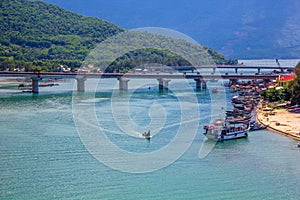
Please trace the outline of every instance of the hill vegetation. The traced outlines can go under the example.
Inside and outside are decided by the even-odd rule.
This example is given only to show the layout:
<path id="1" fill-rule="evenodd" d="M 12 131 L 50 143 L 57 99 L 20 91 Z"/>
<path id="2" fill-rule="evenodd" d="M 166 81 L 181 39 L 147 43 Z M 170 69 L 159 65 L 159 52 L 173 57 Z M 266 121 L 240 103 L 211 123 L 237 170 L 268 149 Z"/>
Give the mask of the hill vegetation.
<path id="1" fill-rule="evenodd" d="M 40 1 L 18 0 L 0 0 L 0 70 L 22 68 L 26 71 L 40 70 L 45 71 L 51 71 L 55 70 L 57 66 L 63 65 L 74 70 L 82 65 L 82 62 L 91 51 L 99 43 L 112 36 L 125 31 L 122 28 L 103 20 L 97 18 L 87 17 L 70 12 L 53 5 L 48 4 Z M 139 50 L 142 52 L 131 52 L 135 55 L 147 56 L 148 62 L 155 62 L 159 59 L 163 64 L 170 65 L 186 65 L 187 63 L 173 54 L 159 49 L 153 50 Z M 118 67 L 125 62 L 126 66 L 134 67 L 139 64 L 138 59 L 134 56 L 124 55 L 122 63 L 120 58 L 110 66 Z M 223 55 L 209 48 L 206 48 L 207 52 L 212 56 L 217 64 L 226 64 L 230 63 L 235 64 L 237 60 L 226 60 Z"/>
<path id="2" fill-rule="evenodd" d="M 248 1 L 226 0 L 209 0 L 205 1 L 197 0 L 178 0 L 174 1 L 166 0 L 153 0 L 149 1 L 133 0 L 128 1 L 116 0 L 105 1 L 97 0 L 92 1 L 82 0 L 76 0 L 76 2 L 69 0 L 44 0 L 44 1 L 56 4 L 68 10 L 88 16 L 97 16 L 119 25 L 122 27 L 130 29 L 138 27 L 161 27 L 175 29 L 186 34 L 191 37 L 199 43 L 210 47 L 222 53 L 227 57 L 245 59 L 252 59 L 299 58 L 300 46 L 300 23 L 299 0 L 278 1 L 270 0 L 254 0 Z"/>
<path id="3" fill-rule="evenodd" d="M 53 5 L 50 5 L 40 1 L 16 0 L 2 0 L 0 3 L 0 53 L 1 69 L 7 68 L 13 68 L 17 66 L 26 68 L 26 70 L 30 70 L 36 66 L 43 67 L 43 70 L 51 71 L 53 66 L 61 64 L 71 67 L 80 67 L 82 61 L 88 53 L 96 44 L 113 35 L 122 31 L 122 29 L 112 24 L 100 19 L 82 16 L 67 11 Z"/>

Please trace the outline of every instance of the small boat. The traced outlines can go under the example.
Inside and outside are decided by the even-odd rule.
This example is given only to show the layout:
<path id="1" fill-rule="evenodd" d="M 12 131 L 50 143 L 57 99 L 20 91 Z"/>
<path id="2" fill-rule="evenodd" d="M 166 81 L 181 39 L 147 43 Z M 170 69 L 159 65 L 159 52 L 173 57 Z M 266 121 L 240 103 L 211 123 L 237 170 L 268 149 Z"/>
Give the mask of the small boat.
<path id="1" fill-rule="evenodd" d="M 218 87 L 213 87 L 212 92 L 214 93 L 218 92 Z"/>
<path id="2" fill-rule="evenodd" d="M 262 130 L 267 128 L 269 126 L 267 125 L 263 125 L 257 122 L 253 122 L 255 123 L 250 123 L 250 131 Z"/>
<path id="3" fill-rule="evenodd" d="M 145 132 L 141 134 L 141 137 L 146 139 L 150 140 L 151 136 L 152 138 L 150 131 L 150 130 L 147 132 Z"/>
<path id="4" fill-rule="evenodd" d="M 248 136 L 248 132 L 250 128 L 249 125 L 239 125 L 235 126 L 227 125 L 225 120 L 218 120 L 213 123 L 214 124 L 204 126 L 205 133 L 204 134 L 207 138 L 216 141 L 220 141 L 229 140 L 233 139 L 244 138 Z"/>
<path id="5" fill-rule="evenodd" d="M 226 114 L 229 118 L 229 116 L 235 117 L 242 116 L 251 116 L 251 113 L 249 111 L 245 110 L 233 109 L 235 110 L 228 110 L 227 109 Z"/>
<path id="6" fill-rule="evenodd" d="M 297 144 L 298 147 L 300 147 L 300 140 Z"/>
<path id="7" fill-rule="evenodd" d="M 231 124 L 238 124 L 240 123 L 249 124 L 249 123 L 251 119 L 252 115 L 251 114 L 243 117 L 242 116 L 232 117 L 228 117 L 226 118 L 226 122 L 230 123 Z"/>
<path id="8" fill-rule="evenodd" d="M 245 110 L 245 106 L 242 104 L 236 104 L 232 103 L 233 107 L 239 110 Z"/>

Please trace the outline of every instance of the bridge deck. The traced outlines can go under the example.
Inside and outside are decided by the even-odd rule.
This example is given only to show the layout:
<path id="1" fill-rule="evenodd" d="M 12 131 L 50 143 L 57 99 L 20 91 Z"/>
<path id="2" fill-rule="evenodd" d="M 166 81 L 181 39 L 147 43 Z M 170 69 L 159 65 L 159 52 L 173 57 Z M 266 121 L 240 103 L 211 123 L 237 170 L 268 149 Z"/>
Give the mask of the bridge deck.
<path id="1" fill-rule="evenodd" d="M 121 73 L 86 73 L 82 74 L 78 73 L 71 73 L 49 72 L 42 73 L 26 72 L 0 72 L 0 77 L 6 77 L 29 78 L 38 78 L 36 77 L 45 78 L 49 78 L 70 79 L 74 79 L 83 77 L 86 78 L 118 78 L 125 77 L 123 78 L 144 79 L 159 79 L 163 78 L 170 79 L 223 79 L 276 79 L 278 76 L 278 74 L 251 75 L 247 74 L 227 74 L 229 75 L 223 74 L 219 75 L 213 74 L 160 74 L 126 73 L 127 74 Z"/>

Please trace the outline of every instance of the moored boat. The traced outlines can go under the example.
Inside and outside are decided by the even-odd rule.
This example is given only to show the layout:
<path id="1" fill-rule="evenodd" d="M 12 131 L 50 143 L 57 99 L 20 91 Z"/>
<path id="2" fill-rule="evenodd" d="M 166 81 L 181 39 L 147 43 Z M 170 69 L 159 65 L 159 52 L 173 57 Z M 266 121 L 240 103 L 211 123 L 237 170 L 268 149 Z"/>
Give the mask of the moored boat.
<path id="1" fill-rule="evenodd" d="M 221 141 L 234 139 L 243 138 L 248 136 L 248 132 L 250 128 L 249 125 L 244 125 L 246 124 L 241 125 L 231 126 L 232 125 L 227 125 L 226 121 L 222 120 L 223 121 L 219 120 L 216 123 L 216 120 L 213 124 L 204 126 L 204 131 L 205 129 L 204 135 L 209 139 L 217 141 Z"/>
<path id="2" fill-rule="evenodd" d="M 269 126 L 267 125 L 263 125 L 259 123 L 254 121 L 255 122 L 250 122 L 250 131 L 262 130 L 267 128 Z"/>

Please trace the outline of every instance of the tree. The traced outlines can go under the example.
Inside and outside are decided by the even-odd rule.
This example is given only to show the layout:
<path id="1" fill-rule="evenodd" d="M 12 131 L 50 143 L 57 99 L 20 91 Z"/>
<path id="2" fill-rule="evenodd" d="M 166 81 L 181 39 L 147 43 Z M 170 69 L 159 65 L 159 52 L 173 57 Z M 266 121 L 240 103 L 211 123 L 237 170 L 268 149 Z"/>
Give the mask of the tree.
<path id="1" fill-rule="evenodd" d="M 292 80 L 288 86 L 288 89 L 291 95 L 291 104 L 293 105 L 300 104 L 300 62 L 296 65 L 295 70 L 296 77 L 293 81 Z"/>

